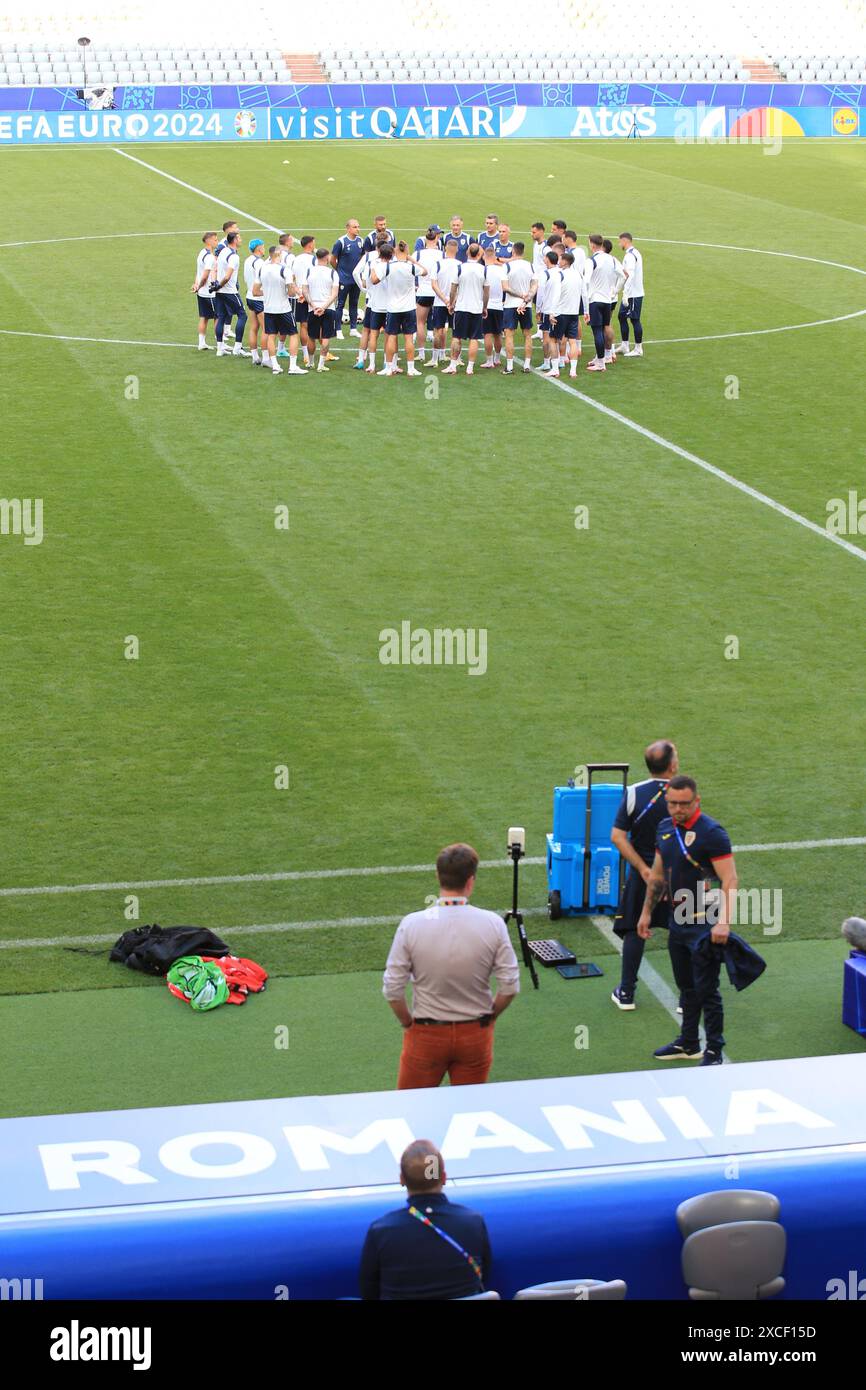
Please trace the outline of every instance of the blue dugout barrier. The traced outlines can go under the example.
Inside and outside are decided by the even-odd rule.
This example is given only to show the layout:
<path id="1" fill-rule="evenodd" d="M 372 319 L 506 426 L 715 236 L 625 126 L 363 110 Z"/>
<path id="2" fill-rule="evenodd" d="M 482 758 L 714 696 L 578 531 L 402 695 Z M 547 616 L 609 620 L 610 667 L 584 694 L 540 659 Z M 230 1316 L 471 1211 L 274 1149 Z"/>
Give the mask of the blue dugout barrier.
<path id="1" fill-rule="evenodd" d="M 691 1194 L 728 1187 L 766 1188 L 779 1196 L 788 1239 L 786 1298 L 858 1297 L 833 1290 L 866 1288 L 866 1108 L 863 1104 L 863 1056 L 858 1054 L 687 1070 L 613 1074 L 421 1091 L 318 1097 L 18 1119 L 0 1121 L 0 1279 L 41 1279 L 44 1298 L 160 1298 L 311 1299 L 354 1295 L 359 1251 L 370 1220 L 403 1201 L 396 1177 L 398 1155 L 413 1137 L 429 1137 L 442 1148 L 449 1177 L 448 1194 L 484 1212 L 496 1260 L 493 1286 L 506 1298 L 528 1282 L 575 1276 L 626 1279 L 633 1298 L 684 1299 L 675 1206 Z"/>

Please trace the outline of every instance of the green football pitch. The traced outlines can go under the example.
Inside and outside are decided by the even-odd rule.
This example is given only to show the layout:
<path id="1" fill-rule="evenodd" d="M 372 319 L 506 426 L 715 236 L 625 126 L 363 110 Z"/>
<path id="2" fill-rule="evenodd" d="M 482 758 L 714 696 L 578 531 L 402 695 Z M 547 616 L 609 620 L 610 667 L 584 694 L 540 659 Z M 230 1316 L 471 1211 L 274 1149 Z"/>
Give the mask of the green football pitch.
<path id="1" fill-rule="evenodd" d="M 0 993 L 4 1115 L 386 1088 L 394 1084 L 400 1032 L 379 991 L 393 924 L 435 890 L 429 867 L 442 843 L 468 839 L 484 859 L 475 901 L 502 911 L 510 905 L 505 829 L 525 824 L 530 859 L 542 858 L 554 787 L 585 761 L 628 760 L 637 779 L 646 741 L 668 736 L 736 845 L 741 886 L 782 892 L 782 930 L 741 929 L 769 961 L 765 977 L 740 997 L 725 988 L 731 1061 L 863 1051 L 864 1043 L 841 1023 L 842 918 L 861 909 L 866 864 L 862 632 L 866 555 L 853 496 L 848 535 L 826 529 L 831 501 L 865 491 L 866 183 L 857 145 L 799 141 L 772 155 L 759 146 L 682 147 L 664 143 L 513 143 L 175 147 L 11 150 L 4 154 L 0 239 L 4 499 L 43 499 L 43 540 L 28 545 L 3 511 L 4 618 L 0 640 L 4 725 Z M 535 374 L 379 379 L 351 371 L 351 338 L 327 375 L 274 379 L 248 362 L 196 353 L 192 274 L 201 232 L 236 214 L 244 234 L 281 227 L 330 245 L 351 215 L 367 229 L 380 211 L 405 235 L 459 212 L 472 230 L 493 209 L 527 240 L 531 221 L 563 217 L 581 233 L 632 231 L 646 259 L 645 358 L 557 385 Z M 555 932 L 605 975 L 571 983 L 546 970 L 501 1021 L 493 1080 L 654 1066 L 651 1049 L 675 1036 L 667 952 L 654 938 L 636 1013 L 622 1016 L 609 1001 L 619 961 L 602 923 L 566 921 Z M 206 924 L 271 971 L 269 991 L 240 1008 L 195 1016 L 163 986 L 107 962 L 109 943 L 133 924 Z M 402 625 L 486 631 L 487 668 L 381 664 L 380 633 Z M 521 881 L 529 935 L 548 935 L 544 866 L 530 862 Z"/>

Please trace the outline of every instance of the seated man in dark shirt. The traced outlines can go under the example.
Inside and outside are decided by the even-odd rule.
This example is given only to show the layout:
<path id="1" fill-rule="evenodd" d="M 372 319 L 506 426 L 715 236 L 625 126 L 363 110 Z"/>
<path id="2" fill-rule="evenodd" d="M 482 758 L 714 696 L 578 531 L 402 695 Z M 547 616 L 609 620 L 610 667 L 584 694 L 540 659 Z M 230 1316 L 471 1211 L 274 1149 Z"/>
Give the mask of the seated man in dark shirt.
<path id="1" fill-rule="evenodd" d="M 401 1157 L 400 1182 L 407 1190 L 407 1205 L 375 1220 L 368 1230 L 360 1261 L 360 1293 L 364 1300 L 444 1300 L 455 1299 L 483 1292 L 490 1274 L 491 1250 L 485 1222 L 478 1213 L 448 1200 L 442 1190 L 447 1179 L 441 1154 L 431 1141 L 422 1139 L 411 1143 Z"/>

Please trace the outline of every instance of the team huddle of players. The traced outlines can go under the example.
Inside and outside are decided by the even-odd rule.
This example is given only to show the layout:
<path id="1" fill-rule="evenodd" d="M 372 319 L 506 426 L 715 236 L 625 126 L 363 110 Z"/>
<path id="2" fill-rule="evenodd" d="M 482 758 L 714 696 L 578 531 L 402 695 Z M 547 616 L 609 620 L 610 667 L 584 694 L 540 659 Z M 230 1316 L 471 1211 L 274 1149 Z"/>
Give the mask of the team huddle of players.
<path id="1" fill-rule="evenodd" d="M 473 374 L 482 343 L 485 353 L 479 367 L 514 373 L 515 350 L 523 349 L 522 371 L 532 370 L 533 341 L 541 339 L 542 370 L 557 378 L 566 367 L 574 378 L 582 350 L 582 324 L 589 326 L 595 351 L 587 370 L 601 373 L 615 362 L 617 350 L 627 357 L 643 356 L 643 262 L 629 232 L 619 234 L 622 261 L 613 256 L 613 243 L 599 234 L 590 235 L 585 249 L 563 221 L 554 221 L 550 235 L 542 222 L 532 223 L 531 261 L 524 241 L 511 241 L 510 226 L 491 214 L 476 237 L 464 231 L 462 218 L 453 217 L 447 232 L 435 222 L 410 246 L 391 232 L 384 217 L 376 217 L 374 229 L 365 237 L 353 218 L 331 249 L 317 247 L 315 236 L 283 234 L 268 249 L 260 237 L 252 238 L 242 266 L 242 238 L 236 222 L 224 222 L 222 239 L 216 231 L 203 234 L 192 290 L 199 304 L 198 349 L 207 351 L 207 322 L 214 320 L 217 356 L 243 356 L 277 374 L 303 375 L 314 364 L 323 373 L 336 358 L 329 349 L 347 317 L 349 335 L 359 339 L 354 370 L 385 376 L 403 373 L 398 351 L 402 339 L 408 376 L 420 376 L 419 365 L 457 374 L 466 342 L 466 373 Z M 612 320 L 619 300 L 620 342 L 615 345 Z M 385 364 L 376 372 L 376 351 L 382 338 Z M 366 304 L 359 325 L 361 292 Z M 247 294 L 238 290 L 242 273 Z"/>

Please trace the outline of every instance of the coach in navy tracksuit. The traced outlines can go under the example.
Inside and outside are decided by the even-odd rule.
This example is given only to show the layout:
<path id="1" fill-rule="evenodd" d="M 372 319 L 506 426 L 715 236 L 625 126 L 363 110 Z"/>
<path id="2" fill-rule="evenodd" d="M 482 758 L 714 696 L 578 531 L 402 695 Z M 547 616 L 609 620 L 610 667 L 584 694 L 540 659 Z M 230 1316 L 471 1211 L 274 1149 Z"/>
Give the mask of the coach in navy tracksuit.
<path id="1" fill-rule="evenodd" d="M 702 812 L 696 783 L 690 777 L 679 775 L 670 778 L 666 794 L 669 817 L 660 822 L 656 836 L 656 851 L 637 931 L 645 939 L 651 935 L 651 912 L 666 891 L 668 899 L 668 945 L 674 977 L 681 994 L 683 1018 L 680 1036 L 671 1043 L 655 1050 L 654 1055 L 659 1060 L 702 1059 L 701 1066 L 717 1065 L 723 1061 L 723 1007 L 718 985 L 722 953 L 697 949 L 709 931 L 712 944 L 723 947 L 730 938 L 730 912 L 737 886 L 737 877 L 730 839 L 724 827 Z M 701 1051 L 699 1029 L 703 1013 L 706 1045 Z M 710 892 L 717 882 L 721 888 Z"/>
<path id="2" fill-rule="evenodd" d="M 634 996 L 645 943 L 637 929 L 654 858 L 658 825 L 668 814 L 665 796 L 669 779 L 678 772 L 678 756 L 675 744 L 661 739 L 650 744 L 643 755 L 651 778 L 628 787 L 615 817 L 612 832 L 612 842 L 629 866 L 612 928 L 623 941 L 621 984 L 612 991 L 611 1000 L 622 1010 L 629 1011 L 635 1008 Z M 668 914 L 667 904 L 661 900 L 652 911 L 652 926 L 660 929 L 667 926 Z"/>
<path id="3" fill-rule="evenodd" d="M 364 240 L 360 235 L 360 226 L 357 220 L 351 219 L 346 224 L 346 233 L 335 242 L 331 252 L 333 268 L 338 272 L 339 287 L 337 303 L 335 308 L 337 328 L 337 333 L 341 332 L 342 316 L 345 303 L 348 298 L 351 333 L 360 336 L 357 326 L 360 289 L 354 279 L 354 271 L 364 253 Z"/>
<path id="4" fill-rule="evenodd" d="M 484 1292 L 491 1270 L 491 1250 L 485 1222 L 478 1213 L 448 1200 L 442 1190 L 446 1177 L 442 1156 L 430 1141 L 421 1139 L 410 1144 L 401 1157 L 400 1182 L 407 1190 L 407 1205 L 374 1221 L 368 1231 L 362 1251 L 359 1275 L 361 1297 L 366 1300 L 452 1300 Z"/>

